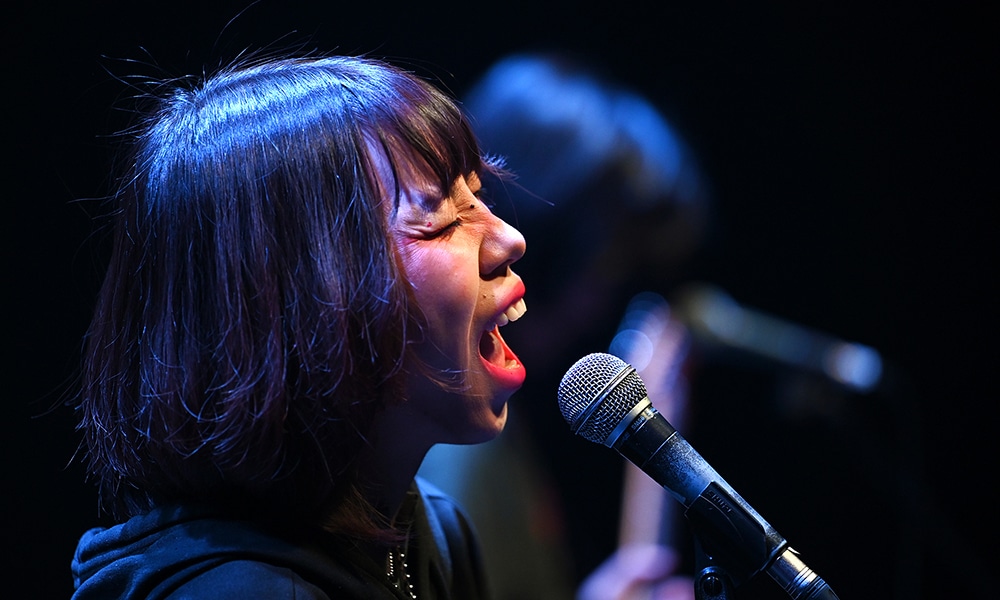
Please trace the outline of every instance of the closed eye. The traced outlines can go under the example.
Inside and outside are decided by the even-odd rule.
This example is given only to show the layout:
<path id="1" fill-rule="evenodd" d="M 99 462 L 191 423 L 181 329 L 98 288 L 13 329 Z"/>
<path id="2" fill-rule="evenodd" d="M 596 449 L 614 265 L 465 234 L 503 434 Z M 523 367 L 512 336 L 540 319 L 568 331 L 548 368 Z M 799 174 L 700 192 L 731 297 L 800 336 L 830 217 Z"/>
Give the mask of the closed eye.
<path id="1" fill-rule="evenodd" d="M 456 220 L 441 228 L 432 232 L 427 235 L 427 239 L 435 239 L 439 238 L 448 234 L 456 228 L 461 225 L 461 221 L 457 218 Z"/>

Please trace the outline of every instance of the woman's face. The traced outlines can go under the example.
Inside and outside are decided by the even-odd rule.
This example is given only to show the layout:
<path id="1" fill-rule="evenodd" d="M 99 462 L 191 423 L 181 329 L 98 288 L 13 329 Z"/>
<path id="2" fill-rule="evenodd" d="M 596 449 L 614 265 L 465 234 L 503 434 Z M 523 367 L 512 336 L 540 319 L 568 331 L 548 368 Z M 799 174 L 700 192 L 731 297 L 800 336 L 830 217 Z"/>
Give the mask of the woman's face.
<path id="1" fill-rule="evenodd" d="M 390 215 L 390 233 L 398 251 L 402 269 L 411 287 L 425 322 L 418 348 L 420 358 L 434 369 L 445 372 L 456 385 L 448 390 L 416 372 L 412 373 L 405 406 L 414 428 L 427 428 L 433 443 L 471 443 L 492 439 L 502 430 L 507 418 L 507 400 L 522 384 L 526 375 L 523 365 L 501 337 L 499 328 L 519 318 L 525 311 L 524 284 L 509 268 L 525 251 L 525 240 L 518 231 L 494 215 L 479 198 L 482 185 L 475 173 L 456 178 L 449 190 L 442 190 L 436 179 L 405 163 L 399 165 L 402 192 L 397 209 Z"/>

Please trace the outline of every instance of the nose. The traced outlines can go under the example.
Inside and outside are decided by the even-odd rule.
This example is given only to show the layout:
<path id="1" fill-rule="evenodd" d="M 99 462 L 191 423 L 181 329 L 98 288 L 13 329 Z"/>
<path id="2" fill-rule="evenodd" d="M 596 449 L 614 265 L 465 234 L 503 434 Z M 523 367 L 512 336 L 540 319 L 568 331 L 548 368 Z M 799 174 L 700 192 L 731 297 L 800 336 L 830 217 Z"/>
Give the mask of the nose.
<path id="1" fill-rule="evenodd" d="M 485 279 L 490 279 L 505 275 L 509 267 L 523 256 L 526 248 L 526 242 L 520 231 L 493 214 L 489 229 L 480 250 L 480 269 Z"/>

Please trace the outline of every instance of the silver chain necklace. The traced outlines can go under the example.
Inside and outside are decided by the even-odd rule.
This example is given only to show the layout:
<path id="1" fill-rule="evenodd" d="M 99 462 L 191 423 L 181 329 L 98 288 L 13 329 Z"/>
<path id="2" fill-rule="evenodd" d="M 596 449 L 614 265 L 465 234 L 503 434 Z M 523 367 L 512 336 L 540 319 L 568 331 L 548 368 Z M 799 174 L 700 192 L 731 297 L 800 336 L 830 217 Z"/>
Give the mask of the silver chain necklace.
<path id="1" fill-rule="evenodd" d="M 388 551 L 386 561 L 386 575 L 387 579 L 394 588 L 408 594 L 411 599 L 416 600 L 416 595 L 410 574 L 407 572 L 406 551 L 408 548 L 408 539 L 403 547 L 396 546 Z"/>
<path id="2" fill-rule="evenodd" d="M 406 595 L 412 600 L 416 600 L 417 596 L 411 576 L 408 570 L 407 560 L 409 552 L 410 537 L 419 495 L 411 490 L 406 495 L 396 515 L 396 524 L 402 531 L 403 541 L 388 550 L 386 560 L 386 577 L 391 586 Z"/>

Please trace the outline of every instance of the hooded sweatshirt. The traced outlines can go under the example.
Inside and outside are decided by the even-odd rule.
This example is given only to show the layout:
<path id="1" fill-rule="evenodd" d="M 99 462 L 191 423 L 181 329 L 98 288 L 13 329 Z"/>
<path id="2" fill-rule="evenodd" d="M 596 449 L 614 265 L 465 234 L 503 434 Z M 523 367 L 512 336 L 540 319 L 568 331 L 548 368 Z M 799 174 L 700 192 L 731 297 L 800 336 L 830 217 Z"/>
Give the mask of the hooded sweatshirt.
<path id="1" fill-rule="evenodd" d="M 345 539 L 321 532 L 296 537 L 250 522 L 226 517 L 216 510 L 187 506 L 163 506 L 113 527 L 92 529 L 82 536 L 71 564 L 76 590 L 72 600 L 121 600 L 198 599 L 393 600 L 417 598 L 421 600 L 473 600 L 487 598 L 480 552 L 468 519 L 452 499 L 421 479 L 411 487 L 412 523 L 405 558 L 396 554 L 393 579 L 404 583 L 396 586 L 387 575 L 387 568 Z"/>

